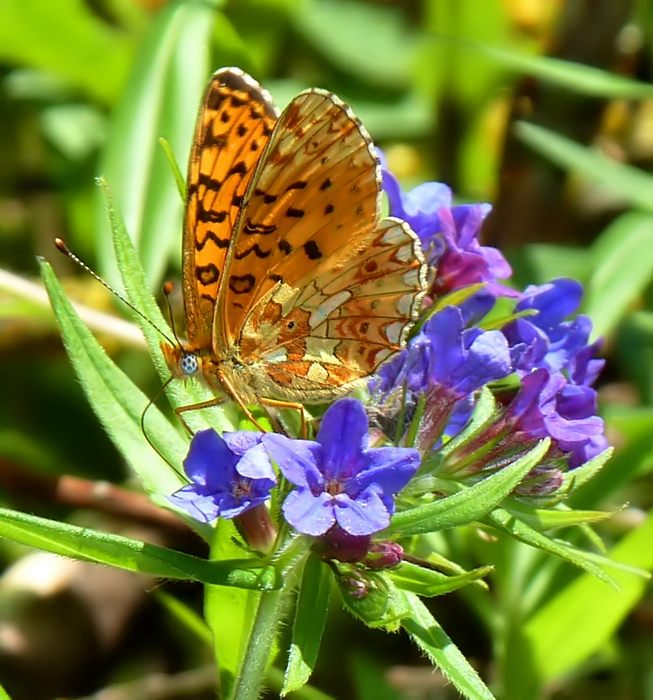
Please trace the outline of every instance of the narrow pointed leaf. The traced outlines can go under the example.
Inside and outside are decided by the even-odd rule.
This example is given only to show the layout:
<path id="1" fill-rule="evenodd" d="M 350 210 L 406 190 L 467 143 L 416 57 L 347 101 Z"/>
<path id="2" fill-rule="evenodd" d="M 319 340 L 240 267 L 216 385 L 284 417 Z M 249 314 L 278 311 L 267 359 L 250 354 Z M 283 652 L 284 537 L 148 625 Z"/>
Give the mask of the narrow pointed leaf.
<path id="1" fill-rule="evenodd" d="M 155 406 L 150 407 L 147 414 L 148 434 L 164 458 L 158 455 L 148 443 L 141 429 L 141 417 L 149 400 L 112 361 L 77 315 L 64 293 L 49 264 L 41 260 L 41 273 L 54 310 L 71 363 L 81 382 L 90 404 L 116 446 L 141 479 L 146 489 L 153 494 L 170 494 L 186 483 L 182 476 L 171 468 L 167 462 L 180 465 L 187 450 L 187 443 L 178 432 Z"/>
<path id="2" fill-rule="evenodd" d="M 513 127 L 518 138 L 536 151 L 560 166 L 581 174 L 593 181 L 603 184 L 608 188 L 612 196 L 617 195 L 634 206 L 648 212 L 653 211 L 653 201 L 651 193 L 653 179 L 651 175 L 634 167 L 621 164 L 596 151 L 537 125 L 525 122 L 519 122 Z"/>
<path id="3" fill-rule="evenodd" d="M 525 475 L 543 458 L 549 448 L 550 440 L 544 440 L 527 453 L 493 475 L 478 482 L 472 486 L 447 497 L 429 504 L 406 510 L 395 515 L 389 529 L 391 534 L 403 536 L 438 530 L 472 522 L 481 518 L 491 511 L 516 487 Z"/>
<path id="4" fill-rule="evenodd" d="M 116 207 L 111 191 L 105 179 L 99 177 L 98 182 L 104 199 L 113 238 L 115 255 L 127 297 L 131 304 L 147 318 L 149 322 L 137 313 L 133 314 L 134 320 L 140 327 L 145 338 L 156 369 L 163 381 L 168 381 L 171 373 L 167 365 L 160 347 L 162 341 L 174 344 L 174 337 L 148 287 L 144 271 L 139 259 L 137 250 L 127 233 L 121 214 Z M 171 382 L 166 388 L 166 393 L 173 405 L 178 407 L 192 405 L 216 398 L 209 390 L 199 385 L 195 380 L 179 378 Z M 225 407 L 221 406 L 199 411 L 186 411 L 184 418 L 194 431 L 211 427 L 221 431 L 234 429 L 234 423 L 227 418 Z"/>
<path id="5" fill-rule="evenodd" d="M 644 593 L 649 583 L 646 579 L 623 571 L 613 573 L 619 589 L 608 587 L 588 573 L 579 576 L 537 610 L 524 626 L 522 635 L 515 641 L 513 652 L 506 656 L 517 670 L 513 673 L 507 670 L 513 684 L 512 697 L 536 697 L 537 688 L 576 669 L 593 654 L 597 652 L 607 644 L 617 628 Z M 609 552 L 611 558 L 625 565 L 653 571 L 653 510 L 645 521 L 628 535 Z"/>
<path id="6" fill-rule="evenodd" d="M 488 520 L 493 524 L 504 530 L 517 540 L 559 557 L 568 562 L 583 569 L 611 586 L 616 586 L 614 579 L 604 572 L 603 568 L 593 561 L 594 557 L 565 543 L 553 539 L 544 534 L 539 532 L 503 509 L 497 509 L 488 515 Z"/>
<path id="7" fill-rule="evenodd" d="M 297 601 L 289 657 L 285 675 L 284 684 L 281 694 L 283 696 L 300 688 L 306 684 L 316 664 L 327 616 L 330 591 L 331 575 L 325 564 L 316 555 L 311 555 L 305 563 L 299 595 Z"/>
<path id="8" fill-rule="evenodd" d="M 404 593 L 411 610 L 411 615 L 402 620 L 402 626 L 416 644 L 464 697 L 470 700 L 494 700 L 494 697 L 465 657 L 434 618 L 426 607 L 416 595 L 411 593 Z"/>
<path id="9" fill-rule="evenodd" d="M 209 72 L 207 46 L 215 15 L 215 2 L 182 2 L 168 4 L 158 12 L 138 50 L 133 71 L 115 113 L 106 150 L 99 170 L 113 188 L 117 204 L 124 215 L 128 230 L 142 258 L 150 287 L 159 280 L 174 243 L 180 241 L 182 205 L 176 190 L 176 185 L 158 141 L 161 136 L 167 139 L 178 162 L 186 162 L 201 94 Z M 103 275 L 115 283 L 119 277 L 111 253 L 111 235 L 100 202 L 97 213 L 98 229 L 98 255 Z"/>
<path id="10" fill-rule="evenodd" d="M 388 575 L 399 589 L 412 592 L 422 596 L 431 597 L 445 594 L 470 584 L 490 574 L 493 570 L 493 566 L 485 566 L 457 575 L 449 575 L 408 562 L 402 562 L 399 566 L 388 571 Z"/>
<path id="11" fill-rule="evenodd" d="M 271 590 L 275 585 L 275 575 L 273 567 L 262 565 L 251 567 L 249 561 L 213 562 L 169 549 L 130 538 L 71 525 L 18 512 L 0 508 L 0 535 L 16 542 L 60 555 L 160 577 L 184 580 L 195 580 L 213 584 L 260 590 Z"/>

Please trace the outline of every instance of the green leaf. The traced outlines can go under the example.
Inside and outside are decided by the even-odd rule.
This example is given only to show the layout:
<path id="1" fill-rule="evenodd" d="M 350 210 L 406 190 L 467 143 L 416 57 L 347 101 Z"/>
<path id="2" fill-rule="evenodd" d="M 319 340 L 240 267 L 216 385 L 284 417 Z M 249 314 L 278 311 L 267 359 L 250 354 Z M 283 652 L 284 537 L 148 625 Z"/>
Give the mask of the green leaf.
<path id="1" fill-rule="evenodd" d="M 10 696 L 9 695 L 5 689 L 0 684 L 0 700 L 11 700 Z"/>
<path id="2" fill-rule="evenodd" d="M 630 310 L 633 305 L 642 295 L 653 278 L 653 255 L 642 254 L 653 249 L 653 216 L 630 211 L 614 220 L 601 234 L 592 245 L 591 254 L 594 263 L 593 272 L 586 286 L 583 309 L 592 319 L 596 336 L 608 335 Z M 648 177 L 649 201 L 653 190 L 653 177 Z"/>
<path id="3" fill-rule="evenodd" d="M 445 594 L 479 580 L 491 573 L 494 567 L 490 566 L 484 566 L 462 574 L 450 576 L 426 567 L 404 561 L 398 567 L 388 570 L 388 575 L 397 587 L 401 590 L 409 591 L 421 596 L 431 597 Z"/>
<path id="4" fill-rule="evenodd" d="M 205 619 L 213 634 L 215 658 L 217 662 L 223 696 L 228 697 L 242 663 L 245 652 L 261 597 L 259 591 L 208 585 L 205 589 Z M 242 541 L 232 521 L 219 519 L 216 525 L 214 538 L 211 550 L 211 559 L 218 561 L 227 561 L 243 555 Z"/>
<path id="5" fill-rule="evenodd" d="M 154 496 L 172 493 L 187 482 L 170 464 L 180 465 L 187 450 L 187 443 L 155 406 L 150 406 L 147 415 L 147 427 L 148 435 L 162 456 L 156 453 L 146 440 L 141 429 L 141 417 L 149 401 L 131 381 L 113 362 L 79 318 L 66 297 L 49 264 L 40 260 L 41 273 L 54 310 L 71 363 L 81 382 L 90 404 L 116 446 L 141 479 L 145 488 Z M 187 522 L 207 536 L 211 528 L 187 517 Z M 165 501 L 159 499 L 160 503 L 172 507 Z"/>
<path id="6" fill-rule="evenodd" d="M 316 664 L 327 616 L 330 592 L 331 574 L 324 562 L 318 556 L 310 555 L 304 566 L 301 585 L 296 606 L 291 643 L 282 692 L 282 696 L 299 689 L 306 684 Z"/>
<path id="7" fill-rule="evenodd" d="M 490 45 L 471 42 L 464 42 L 462 46 L 481 53 L 508 69 L 521 74 L 525 73 L 542 80 L 570 90 L 578 94 L 617 99 L 644 99 L 653 97 L 653 88 L 649 83 L 640 82 L 584 64 L 563 60 L 548 56 L 536 56 L 519 53 Z"/>
<path id="8" fill-rule="evenodd" d="M 611 195 L 620 197 L 633 206 L 649 212 L 653 211 L 653 200 L 651 193 L 653 186 L 652 176 L 636 168 L 618 163 L 597 151 L 580 145 L 556 133 L 531 123 L 517 122 L 514 126 L 515 133 L 520 140 L 553 162 L 565 168 L 581 174 L 590 180 L 600 183 L 610 190 Z"/>
<path id="9" fill-rule="evenodd" d="M 251 560 L 212 562 L 173 550 L 125 537 L 62 523 L 6 509 L 0 507 L 0 535 L 19 543 L 53 553 L 77 559 L 114 566 L 118 568 L 165 578 L 194 581 L 257 590 L 272 590 L 276 584 L 276 574 L 273 567 L 261 564 L 252 566 Z"/>
<path id="10" fill-rule="evenodd" d="M 645 592 L 648 581 L 618 570 L 614 575 L 618 586 L 616 590 L 604 585 L 593 576 L 585 574 L 578 577 L 552 598 L 529 619 L 523 628 L 523 635 L 515 642 L 515 664 L 526 664 L 526 671 L 513 675 L 517 685 L 513 690 L 512 697 L 535 697 L 537 691 L 533 686 L 547 683 L 570 672 L 603 647 Z M 624 538 L 610 552 L 611 558 L 626 565 L 653 570 L 653 510 L 643 523 Z"/>
<path id="11" fill-rule="evenodd" d="M 415 37 L 410 34 L 398 9 L 345 0 L 308 0 L 299 4 L 291 16 L 296 28 L 310 44 L 347 74 L 354 74 L 368 82 L 389 87 L 401 87 L 408 82 L 416 55 Z M 370 27 L 373 27 L 374 41 L 369 40 Z M 337 27 L 337 31 L 324 31 L 330 27 Z"/>
<path id="12" fill-rule="evenodd" d="M 599 522 L 613 516 L 612 512 L 585 510 L 573 510 L 562 507 L 555 509 L 533 508 L 531 504 L 522 502 L 516 499 L 509 499 L 504 505 L 505 510 L 519 518 L 523 522 L 540 531 L 573 526 L 589 523 Z"/>
<path id="13" fill-rule="evenodd" d="M 472 415 L 470 420 L 463 430 L 443 445 L 441 449 L 438 451 L 441 455 L 446 456 L 459 446 L 465 443 L 493 418 L 496 402 L 493 394 L 488 387 L 483 387 L 475 404 Z"/>
<path id="14" fill-rule="evenodd" d="M 134 319 L 141 329 L 148 345 L 156 369 L 163 381 L 167 381 L 171 374 L 161 350 L 161 342 L 164 337 L 171 346 L 176 343 L 173 335 L 147 285 L 146 278 L 135 247 L 126 230 L 121 214 L 116 208 L 112 194 L 107 183 L 103 178 L 99 178 L 98 183 L 103 195 L 113 238 L 115 256 L 129 302 L 141 313 L 132 314 Z M 178 407 L 193 405 L 216 398 L 208 389 L 201 386 L 194 380 L 178 378 L 166 386 L 166 394 L 173 405 Z M 221 432 L 235 429 L 235 421 L 228 419 L 225 407 L 214 408 L 203 411 L 186 411 L 184 418 L 194 431 L 209 428 L 215 428 Z"/>
<path id="15" fill-rule="evenodd" d="M 605 583 L 615 586 L 615 582 L 613 578 L 605 573 L 601 567 L 594 560 L 596 556 L 575 548 L 568 544 L 553 539 L 531 527 L 505 510 L 497 509 L 487 516 L 489 521 L 508 533 L 516 539 L 540 550 L 556 556 L 568 562 L 585 570 Z M 609 561 L 602 557 L 601 562 L 609 565 Z"/>
<path id="16" fill-rule="evenodd" d="M 494 474 L 448 497 L 398 513 L 393 517 L 389 530 L 391 536 L 404 536 L 438 530 L 473 522 L 483 517 L 497 506 L 519 483 L 526 474 L 544 457 L 550 446 L 549 439 L 538 442 L 537 446 L 518 459 Z"/>
<path id="17" fill-rule="evenodd" d="M 110 104 L 120 88 L 127 73 L 133 49 L 133 40 L 126 32 L 100 19 L 100 15 L 82 0 L 60 0 L 55 3 L 44 3 L 39 0 L 3 0 L 0 4 L 0 60 L 5 64 L 19 64 L 41 69 L 64 80 L 73 88 L 81 90 L 94 99 Z"/>
<path id="18" fill-rule="evenodd" d="M 176 190 L 176 184 L 157 139 L 162 136 L 168 141 L 178 163 L 187 161 L 197 111 L 208 72 L 207 46 L 215 15 L 214 5 L 209 2 L 168 3 L 156 16 L 139 48 L 134 69 L 114 114 L 108 146 L 103 156 L 100 171 L 112 187 L 117 205 L 123 215 L 130 235 L 135 243 L 147 274 L 148 287 L 158 283 L 167 263 L 173 243 L 180 241 L 182 205 Z M 115 284 L 118 277 L 111 253 L 111 236 L 100 201 L 97 208 L 98 257 L 103 275 Z"/>
<path id="19" fill-rule="evenodd" d="M 613 448 L 608 448 L 590 460 L 579 467 L 564 473 L 562 490 L 567 487 L 574 489 L 579 488 L 589 481 L 594 478 L 597 473 L 602 469 L 611 457 L 614 451 Z"/>
<path id="20" fill-rule="evenodd" d="M 416 644 L 464 697 L 470 700 L 494 700 L 494 697 L 464 656 L 416 595 L 411 593 L 404 593 L 411 612 L 410 616 L 402 619 L 402 626 Z"/>
<path id="21" fill-rule="evenodd" d="M 163 150 L 171 172 L 172 173 L 182 202 L 185 202 L 186 198 L 186 182 L 179 165 L 175 157 L 169 142 L 163 137 L 159 137 L 159 143 Z"/>

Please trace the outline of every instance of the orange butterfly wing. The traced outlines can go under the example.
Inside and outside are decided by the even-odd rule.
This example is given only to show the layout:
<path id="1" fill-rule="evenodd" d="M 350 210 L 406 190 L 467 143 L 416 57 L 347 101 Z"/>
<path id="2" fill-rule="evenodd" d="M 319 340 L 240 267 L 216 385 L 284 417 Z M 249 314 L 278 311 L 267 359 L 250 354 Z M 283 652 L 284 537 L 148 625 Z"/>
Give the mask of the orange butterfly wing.
<path id="1" fill-rule="evenodd" d="M 276 121 L 277 113 L 269 95 L 250 77 L 238 69 L 228 68 L 217 71 L 213 76 L 206 91 L 198 117 L 189 162 L 183 242 L 183 289 L 188 349 L 212 349 L 214 311 L 220 279 L 238 215 L 246 189 Z"/>
<path id="2" fill-rule="evenodd" d="M 247 188 L 219 287 L 214 328 L 215 354 L 234 354 L 244 366 L 242 378 L 262 397 L 277 397 L 299 401 L 319 401 L 342 394 L 400 349 L 422 299 L 425 287 L 425 268 L 417 238 L 405 223 L 390 219 L 380 222 L 380 170 L 370 137 L 350 109 L 332 94 L 316 89 L 299 94 L 282 113 Z"/>

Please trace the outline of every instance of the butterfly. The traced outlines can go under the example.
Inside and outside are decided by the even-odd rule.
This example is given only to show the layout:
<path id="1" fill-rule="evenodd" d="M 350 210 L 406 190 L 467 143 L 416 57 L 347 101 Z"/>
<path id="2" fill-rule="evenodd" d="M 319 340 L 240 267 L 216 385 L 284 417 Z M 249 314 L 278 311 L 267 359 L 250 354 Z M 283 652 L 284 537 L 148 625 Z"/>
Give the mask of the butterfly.
<path id="1" fill-rule="evenodd" d="M 305 403 L 327 402 L 353 390 L 402 348 L 426 290 L 426 267 L 416 235 L 404 221 L 381 217 L 381 177 L 379 161 L 368 133 L 346 104 L 333 94 L 317 88 L 299 93 L 279 115 L 269 94 L 254 79 L 237 68 L 223 68 L 212 75 L 199 112 L 189 160 L 182 252 L 182 284 L 187 340 L 182 345 L 161 344 L 173 376 L 196 376 L 223 397 L 234 400 L 255 424 L 250 405 L 298 407 Z M 207 405 L 178 407 L 180 411 Z"/>

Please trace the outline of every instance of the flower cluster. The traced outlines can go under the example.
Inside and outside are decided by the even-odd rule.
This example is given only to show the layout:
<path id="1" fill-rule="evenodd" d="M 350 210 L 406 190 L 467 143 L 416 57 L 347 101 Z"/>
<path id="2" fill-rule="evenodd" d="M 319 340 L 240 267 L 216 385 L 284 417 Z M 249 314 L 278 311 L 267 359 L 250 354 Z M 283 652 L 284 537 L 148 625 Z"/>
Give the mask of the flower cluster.
<path id="1" fill-rule="evenodd" d="M 405 218 L 414 226 L 430 259 L 433 277 L 431 317 L 409 342 L 407 348 L 384 367 L 370 384 L 374 403 L 382 405 L 401 389 L 414 406 L 416 396 L 425 401 L 422 423 L 423 446 L 434 447 L 437 438 L 458 433 L 473 413 L 475 391 L 505 378 L 507 387 L 495 386 L 495 394 L 502 407 L 494 424 L 476 437 L 476 446 L 483 445 L 484 458 L 469 466 L 473 442 L 464 449 L 466 466 L 478 472 L 512 447 L 524 446 L 548 436 L 554 445 L 551 458 L 568 468 L 575 468 L 608 448 L 602 419 L 597 416 L 596 392 L 592 387 L 604 362 L 594 358 L 601 342 L 590 343 L 591 320 L 583 314 L 567 320 L 581 306 L 582 286 L 572 279 L 558 279 L 541 286 L 531 286 L 522 292 L 509 289 L 500 281 L 511 274 L 510 267 L 498 250 L 478 244 L 479 227 L 489 210 L 487 205 L 452 206 L 450 190 L 439 183 L 425 183 L 405 195 L 390 172 L 383 175 L 392 215 Z M 491 330 L 483 330 L 483 321 L 499 296 L 515 299 L 514 310 L 501 325 L 494 318 Z M 484 285 L 482 294 L 474 294 L 459 306 L 447 306 L 447 293 L 479 282 Z M 549 491 L 560 478 L 546 481 Z M 493 441 L 498 450 L 487 448 Z"/>
<path id="2" fill-rule="evenodd" d="M 519 292 L 502 282 L 511 275 L 511 268 L 499 250 L 479 244 L 480 226 L 491 208 L 485 204 L 453 206 L 451 190 L 441 183 L 426 183 L 404 194 L 393 176 L 384 168 L 383 181 L 391 214 L 408 222 L 419 237 L 430 267 L 429 290 L 423 315 L 405 349 L 391 360 L 370 380 L 367 407 L 354 398 L 338 400 L 323 414 L 316 440 L 294 439 L 275 433 L 230 433 L 221 437 L 211 430 L 195 434 L 184 467 L 191 482 L 170 498 L 196 518 L 207 522 L 219 517 L 242 519 L 245 512 L 262 507 L 276 485 L 285 495 L 281 508 L 285 520 L 295 531 L 319 540 L 323 556 L 348 562 L 363 561 L 371 568 L 392 565 L 401 560 L 401 548 L 394 542 L 373 541 L 374 536 L 389 527 L 397 494 L 411 481 L 422 464 L 469 424 L 482 389 L 496 399 L 493 415 L 435 464 L 451 478 L 467 478 L 498 469 L 545 437 L 552 440 L 548 455 L 517 488 L 519 495 L 542 496 L 555 492 L 561 485 L 563 471 L 581 465 L 607 448 L 602 419 L 597 416 L 594 382 L 604 362 L 594 358 L 600 343 L 590 342 L 591 322 L 586 316 L 575 314 L 581 302 L 582 287 L 574 280 L 560 279 Z M 371 446 L 368 415 L 374 416 L 384 432 L 374 437 L 382 446 Z M 512 307 L 503 317 L 487 319 L 499 298 Z"/>

